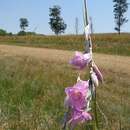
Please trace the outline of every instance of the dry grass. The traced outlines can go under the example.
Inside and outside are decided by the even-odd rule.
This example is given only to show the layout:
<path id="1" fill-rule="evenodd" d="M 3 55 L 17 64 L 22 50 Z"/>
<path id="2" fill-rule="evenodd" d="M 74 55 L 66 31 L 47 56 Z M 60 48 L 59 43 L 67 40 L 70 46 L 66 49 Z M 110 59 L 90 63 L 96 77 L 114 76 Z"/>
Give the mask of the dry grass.
<path id="1" fill-rule="evenodd" d="M 23 47 L 16 46 L 0 45 L 0 53 L 4 56 L 23 56 L 32 57 L 47 61 L 51 61 L 63 63 L 68 63 L 69 59 L 74 55 L 74 51 L 67 51 L 52 49 L 39 48 Z M 125 56 L 109 55 L 103 54 L 99 54 L 95 53 L 94 56 L 94 58 L 97 64 L 103 68 L 106 68 L 110 70 L 110 71 L 113 70 L 116 72 L 119 72 L 123 74 L 130 74 L 130 57 Z"/>

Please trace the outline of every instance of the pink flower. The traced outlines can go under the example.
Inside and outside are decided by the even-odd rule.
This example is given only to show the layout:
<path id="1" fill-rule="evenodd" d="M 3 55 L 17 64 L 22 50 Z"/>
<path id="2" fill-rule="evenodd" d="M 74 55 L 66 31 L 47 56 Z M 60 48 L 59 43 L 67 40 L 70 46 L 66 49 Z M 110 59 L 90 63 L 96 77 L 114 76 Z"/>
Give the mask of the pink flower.
<path id="1" fill-rule="evenodd" d="M 66 88 L 65 91 L 65 92 L 67 96 L 66 101 L 65 99 L 65 104 L 67 104 L 70 108 L 71 106 L 71 117 L 68 122 L 73 127 L 78 123 L 84 123 L 84 122 L 92 119 L 91 115 L 87 112 L 85 111 L 87 106 L 87 100 L 86 100 L 88 89 L 89 91 L 89 82 L 87 81 L 83 81 L 81 80 L 77 82 L 74 86 Z"/>
<path id="2" fill-rule="evenodd" d="M 68 103 L 70 107 L 76 109 L 77 110 L 84 109 L 82 108 L 86 107 L 86 99 L 85 99 L 88 89 L 89 86 L 88 81 L 80 81 L 76 83 L 73 87 L 69 87 L 65 89 L 65 91 L 67 95 L 68 99 Z"/>
<path id="3" fill-rule="evenodd" d="M 81 111 L 73 111 L 72 117 L 69 121 L 69 123 L 73 126 L 74 126 L 79 123 L 83 123 L 87 121 L 92 120 L 92 115 L 91 117 L 90 113 L 83 111 L 79 112 Z"/>
<path id="4" fill-rule="evenodd" d="M 77 69 L 81 69 L 85 68 L 87 64 L 91 61 L 90 54 L 89 53 L 85 54 L 83 54 L 80 52 L 76 51 L 75 54 L 75 55 L 71 61 L 70 60 L 70 64 L 71 64 Z"/>
<path id="5" fill-rule="evenodd" d="M 88 91 L 89 93 L 89 81 L 85 81 L 79 80 L 74 86 L 66 88 L 65 91 L 66 95 L 67 95 L 65 100 L 65 104 L 66 106 L 71 108 L 71 116 L 68 121 L 68 123 L 72 126 L 70 127 L 75 127 L 76 124 L 80 123 L 84 123 L 84 122 L 92 119 L 91 115 L 86 111 L 87 107 L 87 102 L 88 102 L 86 98 L 87 96 Z"/>

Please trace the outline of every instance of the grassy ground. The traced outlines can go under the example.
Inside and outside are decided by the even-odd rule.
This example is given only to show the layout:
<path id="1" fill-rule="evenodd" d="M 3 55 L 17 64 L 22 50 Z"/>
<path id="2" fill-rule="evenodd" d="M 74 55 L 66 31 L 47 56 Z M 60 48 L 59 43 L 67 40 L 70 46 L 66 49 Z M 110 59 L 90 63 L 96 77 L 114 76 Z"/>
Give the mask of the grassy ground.
<path id="1" fill-rule="evenodd" d="M 10 36 L 0 37 L 0 44 L 18 45 L 23 46 L 41 47 L 60 49 L 67 50 L 83 50 L 84 46 L 84 36 L 81 35 L 77 36 L 72 35 L 68 35 L 68 36 L 31 36 Z M 96 34 L 92 36 L 93 41 L 94 45 L 93 43 L 94 52 L 110 54 L 125 55 L 126 55 L 130 56 L 130 34 L 121 34 L 120 36 L 116 34 Z"/>
<path id="2" fill-rule="evenodd" d="M 65 110 L 63 106 L 63 102 L 65 94 L 64 93 L 64 88 L 72 85 L 75 83 L 77 76 L 77 72 L 70 67 L 65 61 L 63 62 L 56 60 L 40 59 L 29 56 L 19 56 L 3 55 L 1 52 L 0 61 L 0 106 L 0 124 L 1 128 L 8 130 L 61 130 L 60 125 L 63 115 Z M 122 70 L 115 71 L 116 66 L 114 64 L 110 68 L 103 65 L 101 68 L 105 76 L 105 80 L 104 84 L 97 88 L 98 102 L 100 107 L 107 117 L 109 124 L 107 127 L 99 111 L 100 120 L 102 128 L 101 130 L 130 130 L 130 103 L 129 105 L 130 99 L 130 82 L 129 78 L 130 74 L 129 71 L 124 73 Z M 81 129 L 86 130 L 86 126 L 78 126 L 77 130 Z M 82 73 L 82 78 L 85 79 L 88 77 L 86 74 Z M 124 66 L 128 64 L 125 62 Z"/>

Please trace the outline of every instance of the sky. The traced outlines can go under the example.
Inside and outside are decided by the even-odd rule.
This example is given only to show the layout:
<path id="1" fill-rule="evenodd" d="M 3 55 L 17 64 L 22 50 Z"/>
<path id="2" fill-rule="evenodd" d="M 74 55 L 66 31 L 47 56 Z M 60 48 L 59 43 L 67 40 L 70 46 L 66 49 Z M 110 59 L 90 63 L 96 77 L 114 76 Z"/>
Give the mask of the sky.
<path id="1" fill-rule="evenodd" d="M 0 0 L 0 28 L 7 30 L 7 32 L 11 32 L 16 33 L 20 30 L 19 23 L 20 25 L 19 19 L 22 18 L 27 18 L 29 22 L 29 26 L 26 31 L 34 31 L 38 33 L 48 35 L 52 35 L 53 34 L 48 23 L 49 21 L 49 8 L 54 6 L 55 5 L 59 5 L 61 8 L 61 15 L 67 25 L 67 30 L 66 28 L 65 34 L 74 34 L 75 32 L 75 20 L 77 16 L 79 23 L 79 33 L 83 33 L 84 29 L 83 28 L 83 19 L 82 4 L 82 0 Z M 96 33 L 104 33 L 115 32 L 114 30 L 115 22 L 114 24 L 113 8 L 113 4 L 112 0 L 88 0 L 88 6 L 89 14 L 92 18 L 93 26 L 95 34 Z M 130 32 L 130 19 L 129 22 L 123 26 L 122 31 L 125 32 Z M 130 8 L 126 14 L 129 20 L 130 18 Z M 130 3 L 130 0 L 127 1 Z"/>

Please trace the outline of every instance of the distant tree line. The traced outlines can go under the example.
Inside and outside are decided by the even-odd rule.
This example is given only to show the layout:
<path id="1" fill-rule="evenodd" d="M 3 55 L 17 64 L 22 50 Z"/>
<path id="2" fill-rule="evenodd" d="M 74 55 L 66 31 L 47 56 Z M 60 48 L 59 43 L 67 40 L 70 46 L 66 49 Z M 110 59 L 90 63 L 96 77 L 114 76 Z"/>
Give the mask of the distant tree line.
<path id="1" fill-rule="evenodd" d="M 0 29 L 0 36 L 2 36 L 9 35 L 9 36 L 13 35 L 12 32 L 8 33 L 7 32 L 6 30 L 2 29 Z"/>
<path id="2" fill-rule="evenodd" d="M 21 18 L 19 19 L 20 25 L 19 25 L 21 30 L 15 35 L 21 36 L 28 35 L 36 35 L 36 33 L 34 32 L 27 32 L 26 29 L 29 25 L 29 22 L 27 18 Z M 8 36 L 6 35 L 11 36 L 14 34 L 12 32 L 8 33 L 6 30 L 2 29 L 0 29 L 0 36 Z"/>
<path id="3" fill-rule="evenodd" d="M 57 5 L 55 5 L 51 8 L 49 8 L 49 13 L 50 19 L 49 24 L 52 31 L 57 35 L 58 35 L 65 32 L 66 27 L 67 29 L 67 23 L 66 25 L 62 17 L 61 16 L 61 7 Z M 30 32 L 26 31 L 26 29 L 29 25 L 29 22 L 27 18 L 20 18 L 19 20 L 20 24 L 19 27 L 20 25 L 20 30 L 17 34 L 18 36 L 29 35 L 36 35 L 36 33 L 34 32 Z M 0 35 L 4 36 L 7 35 L 14 35 L 11 33 L 7 33 L 6 30 L 0 29 Z"/>

